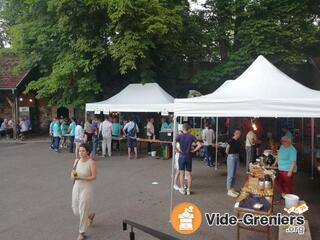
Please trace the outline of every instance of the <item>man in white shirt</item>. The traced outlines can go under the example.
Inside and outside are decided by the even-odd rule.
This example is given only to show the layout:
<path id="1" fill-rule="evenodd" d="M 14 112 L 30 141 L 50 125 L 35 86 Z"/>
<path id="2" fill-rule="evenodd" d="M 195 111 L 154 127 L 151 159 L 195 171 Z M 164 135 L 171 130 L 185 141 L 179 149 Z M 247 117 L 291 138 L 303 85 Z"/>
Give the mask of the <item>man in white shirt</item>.
<path id="1" fill-rule="evenodd" d="M 123 129 L 123 135 L 127 137 L 128 153 L 128 158 L 131 159 L 131 149 L 133 148 L 135 153 L 135 157 L 137 160 L 137 133 L 139 133 L 139 129 L 137 124 L 135 122 L 133 116 L 128 123 L 126 123 Z"/>
<path id="2" fill-rule="evenodd" d="M 207 122 L 205 125 L 205 129 L 202 132 L 202 138 L 204 142 L 204 152 L 205 160 L 207 161 L 207 165 L 208 167 L 212 167 L 214 166 L 212 158 L 212 146 L 214 139 L 215 141 L 215 136 L 214 131 Z"/>
<path id="3" fill-rule="evenodd" d="M 99 136 L 101 134 L 103 139 L 102 142 L 102 154 L 105 158 L 106 154 L 106 147 L 108 150 L 108 156 L 111 157 L 111 152 L 112 134 L 112 122 L 110 121 L 109 120 L 107 116 L 106 116 L 104 121 L 100 124 L 99 132 Z"/>
<path id="4" fill-rule="evenodd" d="M 255 160 L 256 152 L 257 135 L 255 133 L 253 129 L 252 129 L 247 133 L 246 137 L 246 141 L 245 145 L 246 151 L 246 166 L 247 172 L 249 169 L 249 164 Z"/>
<path id="5" fill-rule="evenodd" d="M 8 124 L 8 120 L 6 119 L 4 119 L 1 125 L 0 130 L 0 138 L 2 134 L 4 136 L 5 136 L 7 131 Z"/>
<path id="6" fill-rule="evenodd" d="M 146 127 L 147 131 L 147 135 L 148 139 L 152 139 L 153 138 L 155 133 L 154 124 L 154 118 L 151 117 L 148 122 Z M 148 142 L 148 148 L 147 146 L 148 152 L 149 156 L 150 155 L 152 150 L 151 149 L 151 142 Z"/>

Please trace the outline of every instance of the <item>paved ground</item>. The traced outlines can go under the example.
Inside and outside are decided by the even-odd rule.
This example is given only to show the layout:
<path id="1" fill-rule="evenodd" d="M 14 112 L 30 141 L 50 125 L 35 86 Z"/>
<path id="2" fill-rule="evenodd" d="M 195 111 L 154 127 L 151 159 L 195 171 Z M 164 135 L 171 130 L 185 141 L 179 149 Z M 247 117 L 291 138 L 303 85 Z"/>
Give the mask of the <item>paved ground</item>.
<path id="1" fill-rule="evenodd" d="M 0 143 L 0 240 L 55 240 L 76 239 L 77 234 L 78 218 L 72 215 L 71 206 L 71 194 L 72 184 L 69 179 L 69 172 L 74 159 L 73 155 L 66 152 L 57 154 L 48 149 L 48 143 L 40 141 L 28 142 L 26 143 Z M 183 239 L 211 240 L 216 239 L 235 239 L 237 230 L 233 227 L 214 227 L 210 228 L 203 223 L 200 230 L 193 236 L 185 237 L 175 234 L 168 223 L 170 201 L 170 172 L 171 162 L 166 160 L 150 158 L 142 158 L 135 160 L 129 160 L 124 156 L 116 155 L 107 160 L 97 159 L 98 171 L 98 178 L 96 182 L 95 208 L 97 213 L 95 225 L 90 231 L 88 239 L 103 240 L 109 239 L 124 240 L 129 239 L 129 233 L 122 231 L 122 219 L 129 219 Z M 175 193 L 174 204 L 184 201 L 190 201 L 198 205 L 203 212 L 226 212 L 233 213 L 234 199 L 226 196 L 225 187 L 225 165 L 217 171 L 211 168 L 205 168 L 200 161 L 194 161 L 194 194 L 189 197 Z M 320 225 L 319 182 L 312 182 L 307 175 L 299 174 L 296 179 L 297 193 L 307 201 L 311 209 L 306 215 L 310 222 L 313 239 L 320 239 Z M 136 239 L 148 240 L 153 238 L 140 232 L 136 232 Z M 244 233 L 242 239 L 255 239 L 260 236 Z M 277 239 L 277 229 L 273 229 L 273 239 Z M 240 173 L 238 187 L 242 185 L 242 177 Z M 151 184 L 158 181 L 158 185 Z"/>

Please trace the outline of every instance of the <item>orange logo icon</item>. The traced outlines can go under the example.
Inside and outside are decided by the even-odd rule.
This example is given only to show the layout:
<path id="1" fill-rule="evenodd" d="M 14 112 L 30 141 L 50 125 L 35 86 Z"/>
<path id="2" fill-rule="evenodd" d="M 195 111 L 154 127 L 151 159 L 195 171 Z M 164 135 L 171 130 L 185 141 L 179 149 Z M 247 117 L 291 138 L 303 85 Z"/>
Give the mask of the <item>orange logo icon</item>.
<path id="1" fill-rule="evenodd" d="M 171 214 L 171 224 L 175 231 L 181 234 L 191 234 L 198 230 L 201 224 L 202 220 L 202 216 L 201 212 L 197 206 L 192 203 L 188 202 L 184 202 L 176 206 L 173 210 Z"/>

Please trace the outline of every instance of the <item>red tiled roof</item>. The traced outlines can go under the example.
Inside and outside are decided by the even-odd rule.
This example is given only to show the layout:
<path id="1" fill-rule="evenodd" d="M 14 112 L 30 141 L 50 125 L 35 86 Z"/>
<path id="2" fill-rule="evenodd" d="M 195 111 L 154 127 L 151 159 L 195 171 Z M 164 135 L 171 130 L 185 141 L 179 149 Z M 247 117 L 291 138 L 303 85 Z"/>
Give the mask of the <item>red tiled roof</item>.
<path id="1" fill-rule="evenodd" d="M 18 58 L 14 56 L 2 56 L 4 57 L 0 57 L 0 88 L 5 88 L 12 89 L 17 88 L 20 82 L 21 82 L 28 72 L 28 70 L 22 71 L 21 72 L 17 74 L 15 73 L 15 69 L 18 64 Z"/>

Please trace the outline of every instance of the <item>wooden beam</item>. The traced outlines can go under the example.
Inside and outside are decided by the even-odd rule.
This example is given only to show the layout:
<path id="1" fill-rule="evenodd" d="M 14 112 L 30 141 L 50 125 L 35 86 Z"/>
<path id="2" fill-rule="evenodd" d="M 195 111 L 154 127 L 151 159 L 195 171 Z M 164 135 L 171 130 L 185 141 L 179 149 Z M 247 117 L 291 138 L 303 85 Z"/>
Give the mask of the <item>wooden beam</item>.
<path id="1" fill-rule="evenodd" d="M 5 98 L 12 109 L 14 106 L 14 102 L 10 100 L 10 98 L 6 96 Z"/>

